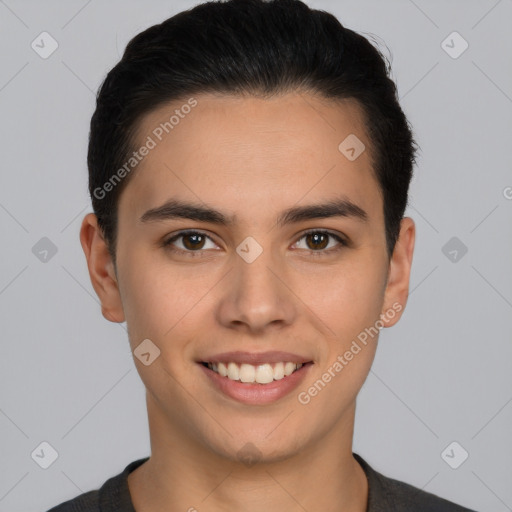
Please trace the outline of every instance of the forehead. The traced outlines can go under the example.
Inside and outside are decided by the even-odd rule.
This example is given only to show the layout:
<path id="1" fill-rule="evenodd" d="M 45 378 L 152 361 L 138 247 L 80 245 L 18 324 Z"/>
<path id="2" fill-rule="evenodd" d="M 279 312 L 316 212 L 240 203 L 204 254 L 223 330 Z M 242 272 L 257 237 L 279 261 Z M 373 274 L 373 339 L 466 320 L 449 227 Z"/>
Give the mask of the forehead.
<path id="1" fill-rule="evenodd" d="M 156 109 L 141 119 L 138 126 L 136 147 L 153 146 L 139 163 L 120 199 L 119 210 L 120 216 L 128 204 L 133 215 L 142 214 L 145 209 L 159 205 L 172 196 L 226 207 L 233 212 L 243 206 L 250 208 L 253 217 L 256 210 L 266 212 L 277 206 L 301 201 L 307 203 L 343 194 L 370 211 L 380 204 L 380 190 L 372 170 L 371 149 L 360 107 L 353 99 L 335 102 L 303 93 L 292 93 L 267 99 L 223 95 L 203 94 L 166 104 Z"/>

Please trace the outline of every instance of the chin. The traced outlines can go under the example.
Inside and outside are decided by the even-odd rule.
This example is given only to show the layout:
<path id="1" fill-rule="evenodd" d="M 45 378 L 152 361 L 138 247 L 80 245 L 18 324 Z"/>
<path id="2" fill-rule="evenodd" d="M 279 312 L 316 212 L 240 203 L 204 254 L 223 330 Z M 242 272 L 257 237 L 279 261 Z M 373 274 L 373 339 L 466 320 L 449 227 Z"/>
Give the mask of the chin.
<path id="1" fill-rule="evenodd" d="M 259 431 L 254 429 L 254 426 L 244 434 L 238 429 L 232 432 L 238 432 L 231 437 L 223 435 L 223 440 L 203 438 L 203 443 L 207 444 L 209 450 L 213 452 L 218 456 L 231 462 L 239 463 L 243 466 L 252 467 L 258 464 L 269 464 L 276 463 L 287 460 L 303 450 L 303 446 L 297 436 L 297 431 L 289 426 L 279 433 L 276 428 L 275 432 L 271 432 L 276 426 L 275 422 L 270 429 L 267 425 Z M 293 436 L 290 436 L 290 432 L 293 432 Z"/>

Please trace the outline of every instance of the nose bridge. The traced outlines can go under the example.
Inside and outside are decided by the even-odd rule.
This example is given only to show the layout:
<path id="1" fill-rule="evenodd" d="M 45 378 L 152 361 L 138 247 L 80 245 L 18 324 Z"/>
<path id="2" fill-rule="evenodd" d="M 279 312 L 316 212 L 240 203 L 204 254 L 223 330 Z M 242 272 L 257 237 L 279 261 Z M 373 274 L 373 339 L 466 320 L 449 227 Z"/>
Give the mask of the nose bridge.
<path id="1" fill-rule="evenodd" d="M 219 310 L 219 320 L 226 326 L 239 326 L 244 325 L 247 330 L 259 331 L 271 324 L 290 324 L 293 320 L 295 312 L 292 295 L 284 284 L 285 277 L 280 275 L 284 272 L 283 267 L 273 254 L 272 249 L 264 249 L 255 240 L 248 237 L 237 248 L 237 253 L 234 259 L 229 284 L 224 289 Z"/>

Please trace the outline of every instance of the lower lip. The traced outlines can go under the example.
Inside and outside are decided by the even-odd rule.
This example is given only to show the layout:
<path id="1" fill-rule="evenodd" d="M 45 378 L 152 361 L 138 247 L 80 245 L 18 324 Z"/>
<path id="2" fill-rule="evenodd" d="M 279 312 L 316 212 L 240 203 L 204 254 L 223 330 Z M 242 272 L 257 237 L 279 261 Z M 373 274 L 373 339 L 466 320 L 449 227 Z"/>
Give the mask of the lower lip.
<path id="1" fill-rule="evenodd" d="M 246 404 L 258 405 L 267 404 L 278 400 L 293 391 L 302 382 L 313 363 L 307 363 L 290 375 L 279 380 L 275 380 L 268 384 L 250 383 L 244 383 L 224 377 L 205 366 L 200 363 L 198 363 L 207 376 L 219 390 L 229 397 Z"/>

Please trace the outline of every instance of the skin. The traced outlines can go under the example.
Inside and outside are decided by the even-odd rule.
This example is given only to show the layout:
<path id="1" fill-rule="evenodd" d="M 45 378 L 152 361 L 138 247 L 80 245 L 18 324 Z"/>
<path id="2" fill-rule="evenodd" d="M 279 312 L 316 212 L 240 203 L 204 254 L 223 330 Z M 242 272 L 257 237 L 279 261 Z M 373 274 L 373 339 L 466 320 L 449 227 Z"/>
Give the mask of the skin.
<path id="1" fill-rule="evenodd" d="M 150 366 L 133 359 L 146 389 L 151 446 L 151 459 L 129 475 L 128 484 L 137 512 L 198 510 L 203 511 L 297 511 L 312 510 L 365 512 L 369 488 L 363 471 L 351 454 L 356 398 L 373 362 L 378 336 L 374 337 L 306 406 L 298 402 L 297 393 L 308 389 L 351 345 L 352 341 L 398 303 L 403 309 L 382 322 L 388 328 L 399 320 L 407 300 L 415 236 L 415 224 L 409 217 L 402 220 L 399 240 L 390 259 L 386 251 L 382 194 L 372 171 L 371 149 L 358 104 L 351 100 L 336 103 L 304 92 L 295 92 L 268 99 L 205 94 L 195 96 L 199 104 L 140 163 L 120 197 L 116 269 L 110 257 L 94 214 L 84 217 L 80 235 L 92 283 L 101 303 L 104 317 L 113 322 L 126 321 L 132 350 L 148 337 L 162 352 Z M 314 362 L 304 383 L 295 391 L 269 405 L 247 405 L 226 397 L 213 387 L 196 362 L 203 355 L 234 350 L 253 352 L 281 350 L 303 355 Z M 182 219 L 144 223 L 139 220 L 144 211 L 159 206 L 171 197 L 205 204 L 237 218 L 230 227 Z M 277 214 L 292 206 L 321 203 L 342 195 L 367 211 L 367 222 L 351 217 L 309 219 L 292 225 L 276 226 Z M 175 102 L 158 108 L 141 120 L 138 133 L 141 145 L 150 132 L 185 102 Z M 211 237 L 202 245 L 183 237 L 173 242 L 176 249 L 195 251 L 196 257 L 175 253 L 160 244 L 181 230 L 194 228 Z M 344 247 L 331 237 L 319 250 L 303 233 L 314 228 L 345 236 L 350 242 Z M 337 147 L 352 132 L 367 148 L 355 161 L 349 161 Z M 235 250 L 248 235 L 254 238 L 264 250 L 257 259 L 248 265 Z M 239 451 L 249 442 L 258 448 L 259 460 L 249 467 L 240 460 Z"/>

